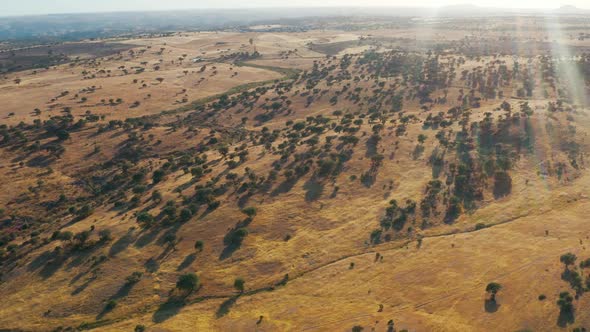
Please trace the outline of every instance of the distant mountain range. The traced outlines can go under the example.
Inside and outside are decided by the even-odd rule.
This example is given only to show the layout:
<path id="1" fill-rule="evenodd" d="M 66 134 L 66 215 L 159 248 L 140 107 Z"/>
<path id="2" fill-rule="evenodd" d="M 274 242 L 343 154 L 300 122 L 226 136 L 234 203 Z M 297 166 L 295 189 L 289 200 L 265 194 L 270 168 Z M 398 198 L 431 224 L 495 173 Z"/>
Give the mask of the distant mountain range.
<path id="1" fill-rule="evenodd" d="M 590 14 L 590 10 L 582 9 L 571 5 L 567 5 L 554 9 L 540 9 L 518 8 L 485 7 L 469 4 L 462 5 L 455 5 L 440 7 L 437 11 L 438 15 L 444 14 L 445 15 L 452 16 L 473 15 L 484 16 L 512 14 L 536 14 L 545 15 L 549 14 L 564 15 L 575 15 L 573 14 L 585 15 Z"/>
<path id="2" fill-rule="evenodd" d="M 152 12 L 123 12 L 105 13 L 59 14 L 0 18 L 0 40 L 36 38 L 54 38 L 74 40 L 78 39 L 104 37 L 127 33 L 181 30 L 202 30 L 241 26 L 253 23 L 261 23 L 285 19 L 299 19 L 309 17 L 360 17 L 364 16 L 395 17 L 460 17 L 514 15 L 590 15 L 590 11 L 571 6 L 565 6 L 552 10 L 526 9 L 514 9 L 487 7 L 466 4 L 435 8 L 431 7 L 331 7 L 309 8 L 268 8 L 224 10 L 195 10 Z"/>
<path id="3" fill-rule="evenodd" d="M 569 5 L 565 5 L 553 11 L 556 13 L 565 14 L 581 14 L 590 12 L 590 11 L 573 6 Z"/>

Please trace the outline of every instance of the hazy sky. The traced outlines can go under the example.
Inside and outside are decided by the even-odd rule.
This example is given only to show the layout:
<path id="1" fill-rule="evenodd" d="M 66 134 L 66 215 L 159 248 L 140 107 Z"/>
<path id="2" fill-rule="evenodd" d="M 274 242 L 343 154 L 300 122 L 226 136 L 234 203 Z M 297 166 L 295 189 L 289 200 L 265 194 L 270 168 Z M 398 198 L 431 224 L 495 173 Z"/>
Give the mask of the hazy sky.
<path id="1" fill-rule="evenodd" d="M 590 10 L 590 0 L 470 0 L 414 0 L 410 1 L 404 0 L 292 0 L 288 1 L 282 0 L 0 0 L 0 16 L 57 13 L 109 11 L 167 10 L 172 9 L 207 8 L 233 8 L 256 7 L 282 7 L 295 6 L 300 7 L 323 6 L 441 6 L 468 3 L 483 6 L 520 8 L 557 8 L 564 5 L 571 5 Z"/>

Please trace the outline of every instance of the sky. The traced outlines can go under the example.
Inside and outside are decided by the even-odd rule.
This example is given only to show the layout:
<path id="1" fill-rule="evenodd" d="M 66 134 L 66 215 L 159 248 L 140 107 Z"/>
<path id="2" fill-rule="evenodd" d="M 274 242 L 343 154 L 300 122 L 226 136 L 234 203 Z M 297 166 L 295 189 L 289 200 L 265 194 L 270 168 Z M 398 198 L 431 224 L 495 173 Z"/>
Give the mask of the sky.
<path id="1" fill-rule="evenodd" d="M 480 6 L 510 8 L 536 8 L 549 9 L 556 8 L 566 5 L 570 5 L 590 10 L 590 0 L 466 0 L 414 0 L 410 1 L 404 0 L 292 0 L 288 1 L 282 0 L 0 0 L 0 16 L 29 15 L 60 13 L 100 12 L 190 9 L 217 8 L 277 7 L 351 6 L 420 6 L 435 7 L 468 3 Z"/>

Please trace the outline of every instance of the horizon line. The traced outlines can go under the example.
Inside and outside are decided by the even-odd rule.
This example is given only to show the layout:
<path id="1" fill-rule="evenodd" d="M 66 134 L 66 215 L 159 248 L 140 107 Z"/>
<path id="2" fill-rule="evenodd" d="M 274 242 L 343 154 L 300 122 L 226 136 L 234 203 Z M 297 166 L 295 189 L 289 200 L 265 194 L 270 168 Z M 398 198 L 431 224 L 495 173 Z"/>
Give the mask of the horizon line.
<path id="1" fill-rule="evenodd" d="M 189 7 L 181 8 L 159 9 L 123 10 L 108 10 L 86 11 L 36 13 L 20 13 L 2 14 L 0 17 L 38 17 L 58 15 L 73 15 L 96 14 L 140 13 L 168 12 L 191 11 L 221 11 L 244 10 L 269 10 L 292 9 L 356 9 L 360 8 L 373 9 L 383 8 L 392 9 L 398 8 L 411 9 L 437 10 L 446 8 L 461 7 L 486 10 L 509 11 L 526 11 L 542 13 L 548 11 L 557 11 L 563 8 L 567 8 L 578 9 L 584 11 L 590 11 L 590 7 L 586 8 L 570 5 L 564 5 L 557 7 L 541 7 L 537 8 L 529 7 L 500 7 L 470 4 L 465 2 L 464 4 L 454 4 L 442 6 L 429 6 L 381 5 L 353 5 L 301 6 L 246 6 L 224 7 Z"/>

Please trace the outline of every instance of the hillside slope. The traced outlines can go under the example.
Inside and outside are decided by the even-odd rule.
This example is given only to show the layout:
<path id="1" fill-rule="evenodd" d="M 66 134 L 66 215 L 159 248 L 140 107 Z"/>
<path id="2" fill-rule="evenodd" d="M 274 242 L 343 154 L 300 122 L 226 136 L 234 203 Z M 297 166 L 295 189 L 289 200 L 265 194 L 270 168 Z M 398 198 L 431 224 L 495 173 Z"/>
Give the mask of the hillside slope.
<path id="1" fill-rule="evenodd" d="M 274 54 L 220 52 L 209 58 L 206 66 L 248 73 L 248 78 L 207 78 L 214 82 L 225 82 L 227 90 L 194 93 L 200 97 L 171 109 L 165 96 L 161 104 L 139 103 L 142 109 L 124 116 L 101 113 L 102 107 L 83 112 L 81 107 L 45 114 L 31 123 L 8 122 L 0 128 L 1 185 L 0 294 L 8 305 L 0 307 L 1 328 L 42 331 L 75 329 L 132 330 L 141 325 L 154 330 L 349 330 L 356 326 L 386 330 L 446 331 L 509 330 L 551 330 L 590 325 L 587 303 L 586 245 L 590 230 L 584 220 L 588 210 L 587 134 L 590 123 L 581 97 L 560 74 L 563 66 L 588 67 L 590 57 L 555 61 L 545 57 L 469 56 L 456 52 L 418 52 L 381 49 L 337 56 L 302 55 L 298 68 L 278 67 Z M 158 69 L 185 79 L 173 63 Z M 575 296 L 568 304 L 555 304 L 564 290 Z M 173 55 L 178 57 L 184 44 L 172 38 Z M 497 295 L 485 290 L 492 281 L 502 284 Z M 286 63 L 296 52 L 280 52 Z M 202 64 L 184 64 L 188 73 Z M 73 64 L 76 71 L 89 64 Z"/>

